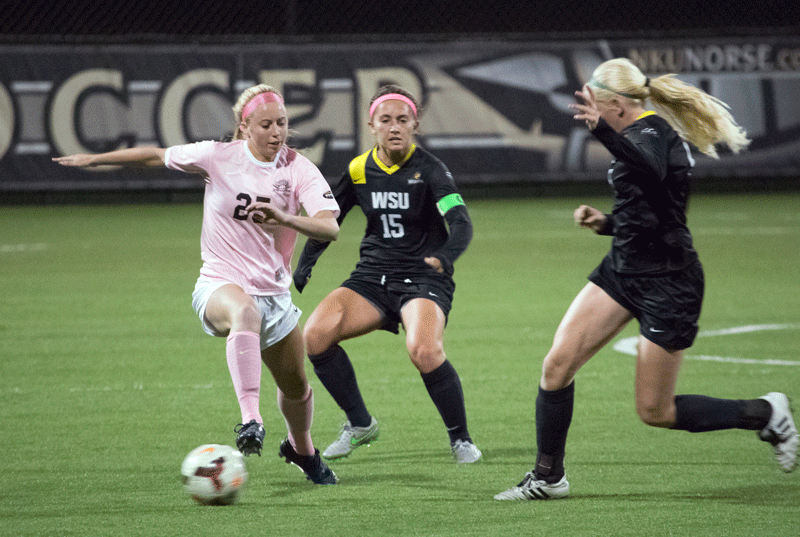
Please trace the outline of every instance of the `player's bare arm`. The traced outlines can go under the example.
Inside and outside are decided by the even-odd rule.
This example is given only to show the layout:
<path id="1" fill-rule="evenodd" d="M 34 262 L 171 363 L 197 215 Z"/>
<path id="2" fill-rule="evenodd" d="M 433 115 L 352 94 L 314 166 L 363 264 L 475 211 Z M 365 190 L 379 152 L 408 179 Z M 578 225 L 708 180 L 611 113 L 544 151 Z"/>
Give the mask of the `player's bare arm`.
<path id="1" fill-rule="evenodd" d="M 76 154 L 53 158 L 52 160 L 60 165 L 72 167 L 91 167 L 103 165 L 121 165 L 130 166 L 161 167 L 165 166 L 165 149 L 154 147 L 138 147 L 134 148 L 128 148 L 100 154 Z"/>
<path id="2" fill-rule="evenodd" d="M 339 227 L 333 212 L 328 210 L 321 211 L 312 216 L 293 215 L 285 213 L 269 202 L 253 202 L 245 210 L 248 214 L 252 214 L 253 220 L 256 224 L 265 225 L 282 225 L 293 229 L 311 238 L 326 241 L 335 241 L 338 237 Z"/>

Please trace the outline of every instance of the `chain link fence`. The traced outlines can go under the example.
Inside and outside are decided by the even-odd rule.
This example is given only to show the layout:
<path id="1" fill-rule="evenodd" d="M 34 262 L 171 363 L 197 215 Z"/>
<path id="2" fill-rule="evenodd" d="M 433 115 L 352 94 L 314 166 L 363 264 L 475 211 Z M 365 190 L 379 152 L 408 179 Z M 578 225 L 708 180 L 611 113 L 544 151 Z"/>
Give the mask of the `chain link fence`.
<path id="1" fill-rule="evenodd" d="M 724 2 L 720 0 L 684 0 L 680 2 L 645 2 L 584 0 L 580 2 L 517 0 L 474 2 L 457 2 L 438 0 L 395 0 L 391 2 L 375 0 L 286 0 L 223 2 L 166 0 L 159 2 L 88 2 L 84 0 L 3 0 L 0 35 L 5 42 L 96 40 L 140 40 L 231 39 L 256 38 L 335 41 L 349 38 L 392 39 L 408 35 L 425 35 L 448 39 L 492 35 L 506 38 L 514 34 L 639 36 L 756 34 L 764 29 L 774 33 L 797 33 L 800 29 L 800 1 L 766 0 L 758 2 Z"/>

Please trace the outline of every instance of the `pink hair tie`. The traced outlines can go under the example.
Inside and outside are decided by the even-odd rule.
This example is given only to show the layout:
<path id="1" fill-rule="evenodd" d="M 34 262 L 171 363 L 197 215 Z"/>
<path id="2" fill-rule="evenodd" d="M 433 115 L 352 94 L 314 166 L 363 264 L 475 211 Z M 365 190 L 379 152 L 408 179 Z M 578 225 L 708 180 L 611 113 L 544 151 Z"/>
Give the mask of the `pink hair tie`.
<path id="1" fill-rule="evenodd" d="M 389 93 L 391 94 L 386 94 L 379 97 L 374 101 L 370 107 L 369 112 L 369 116 L 371 119 L 378 105 L 387 100 L 399 100 L 407 104 L 412 110 L 416 119 L 417 115 L 417 109 L 412 100 L 405 96 L 401 94 L 393 93 Z"/>
<path id="2" fill-rule="evenodd" d="M 263 92 L 257 95 L 245 104 L 242 110 L 242 121 L 244 121 L 255 109 L 263 104 L 275 102 L 283 106 L 283 100 L 279 95 L 273 92 L 267 91 L 268 92 Z"/>

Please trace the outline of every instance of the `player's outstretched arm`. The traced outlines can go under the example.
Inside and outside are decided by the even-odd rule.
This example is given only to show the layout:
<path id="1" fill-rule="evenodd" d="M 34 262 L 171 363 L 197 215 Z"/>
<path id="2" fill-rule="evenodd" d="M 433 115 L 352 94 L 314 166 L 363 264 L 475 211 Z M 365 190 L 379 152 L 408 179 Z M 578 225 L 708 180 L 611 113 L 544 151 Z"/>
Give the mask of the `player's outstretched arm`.
<path id="1" fill-rule="evenodd" d="M 137 147 L 96 154 L 76 154 L 53 158 L 52 160 L 61 165 L 71 167 L 91 167 L 104 165 L 142 166 L 151 167 L 165 166 L 165 156 L 166 150 L 162 148 L 152 147 Z"/>

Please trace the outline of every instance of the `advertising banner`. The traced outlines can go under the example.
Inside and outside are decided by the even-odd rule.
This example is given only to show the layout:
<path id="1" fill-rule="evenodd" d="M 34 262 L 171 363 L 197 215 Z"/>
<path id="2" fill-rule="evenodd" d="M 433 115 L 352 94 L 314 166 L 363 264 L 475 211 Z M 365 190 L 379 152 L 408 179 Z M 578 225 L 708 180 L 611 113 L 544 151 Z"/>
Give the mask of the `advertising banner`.
<path id="1" fill-rule="evenodd" d="M 389 82 L 403 85 L 423 103 L 419 143 L 441 157 L 461 184 L 533 181 L 604 180 L 610 157 L 566 108 L 600 62 L 615 57 L 629 57 L 651 78 L 671 72 L 724 101 L 753 140 L 748 152 L 735 156 L 722 152 L 719 162 L 697 155 L 697 174 L 738 177 L 800 174 L 800 38 L 760 38 L 677 41 L 611 41 L 535 42 L 504 40 L 420 43 L 414 42 L 288 45 L 267 44 L 189 45 L 116 45 L 0 46 L 0 190 L 181 188 L 198 183 L 198 178 L 164 170 L 77 170 L 54 165 L 53 156 L 147 145 L 168 146 L 209 139 L 223 140 L 235 131 L 231 106 L 243 89 L 258 83 L 268 83 L 283 92 L 293 134 L 289 144 L 303 151 L 329 179 L 339 176 L 352 158 L 371 148 L 374 143 L 367 124 L 368 101 L 379 86 Z"/>

